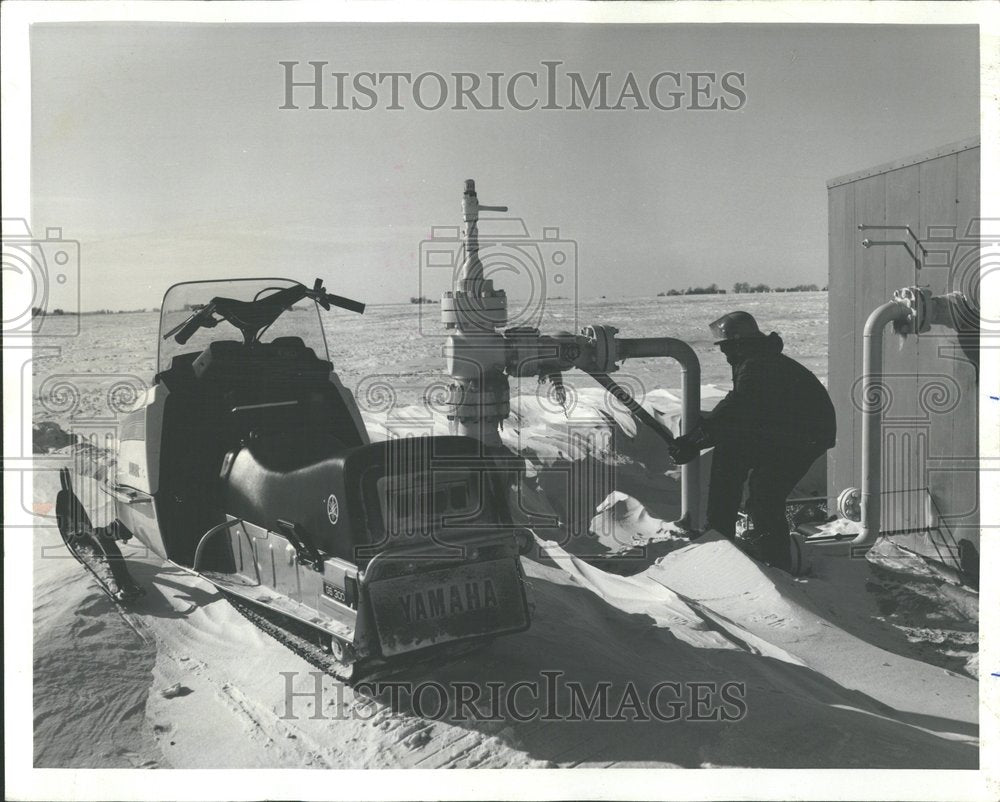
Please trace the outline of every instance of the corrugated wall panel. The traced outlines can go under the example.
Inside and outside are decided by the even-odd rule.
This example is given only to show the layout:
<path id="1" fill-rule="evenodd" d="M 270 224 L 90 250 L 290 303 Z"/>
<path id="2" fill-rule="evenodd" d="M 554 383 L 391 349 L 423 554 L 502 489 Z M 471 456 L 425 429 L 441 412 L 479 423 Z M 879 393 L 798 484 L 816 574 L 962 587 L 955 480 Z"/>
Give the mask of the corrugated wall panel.
<path id="1" fill-rule="evenodd" d="M 884 239 L 883 232 L 866 232 L 856 231 L 854 250 L 855 274 L 855 321 L 857 330 L 854 360 L 854 369 L 851 395 L 852 399 L 851 413 L 854 418 L 855 440 L 853 467 L 853 476 L 861 477 L 861 417 L 860 412 L 862 400 L 860 379 L 863 374 L 863 329 L 865 322 L 873 310 L 886 300 L 885 273 L 886 248 L 882 246 L 863 248 L 859 243 L 865 236 L 875 239 Z M 856 221 L 858 225 L 885 225 L 885 175 L 876 175 L 854 184 Z M 885 474 L 885 460 L 881 468 Z"/>
<path id="2" fill-rule="evenodd" d="M 919 337 L 918 352 L 920 379 L 917 395 L 920 410 L 930 421 L 928 456 L 928 481 L 931 498 L 942 518 L 944 541 L 942 547 L 950 550 L 953 559 L 957 559 L 957 546 L 948 519 L 953 509 L 952 499 L 956 488 L 956 476 L 951 462 L 954 426 L 950 408 L 960 402 L 953 361 L 946 358 L 949 343 L 955 342 L 952 333 L 935 326 L 931 331 Z M 953 155 L 921 163 L 920 168 L 920 186 L 921 238 L 930 250 L 920 277 L 922 286 L 929 286 L 936 296 L 949 292 L 957 211 L 957 158 Z M 940 237 L 946 238 L 942 244 L 933 242 Z"/>
<path id="3" fill-rule="evenodd" d="M 887 384 L 893 401 L 884 414 L 883 460 L 886 467 L 885 488 L 917 489 L 926 485 L 926 457 L 929 422 L 925 423 L 919 419 L 917 398 L 914 389 L 918 381 L 918 344 L 915 336 L 902 340 L 894 335 L 888 335 L 884 347 L 884 362 Z M 919 184 L 919 167 L 915 165 L 886 173 L 886 223 L 896 225 L 908 225 L 919 237 L 920 221 Z M 894 493 L 885 499 L 883 519 L 887 531 L 906 531 L 925 525 L 926 519 L 922 496 L 917 493 Z M 885 249 L 886 300 L 894 289 L 914 284 L 914 262 L 905 249 L 898 246 L 889 246 Z M 881 238 L 911 240 L 905 231 L 894 231 Z"/>
<path id="4" fill-rule="evenodd" d="M 953 451 L 958 461 L 955 466 L 953 508 L 955 535 L 958 540 L 969 539 L 979 547 L 978 441 L 978 379 L 976 366 L 962 347 L 952 345 L 951 352 L 956 377 L 961 395 L 961 406 L 968 412 L 953 417 Z M 978 238 L 978 233 L 970 233 L 970 223 L 974 232 L 978 231 L 977 223 L 980 213 L 980 150 L 974 149 L 956 154 L 957 189 L 956 220 L 958 236 L 962 241 L 956 249 L 955 267 L 951 276 L 951 289 L 965 292 L 973 300 L 975 307 L 979 309 L 978 288 L 980 245 L 970 241 Z"/>
<path id="5" fill-rule="evenodd" d="M 829 323 L 829 339 L 828 386 L 837 414 L 837 444 L 828 453 L 827 472 L 832 504 L 840 490 L 853 484 L 854 442 L 855 416 L 847 412 L 851 406 L 850 395 L 855 373 L 854 360 L 856 331 L 854 302 L 855 294 L 854 267 L 854 249 L 856 239 L 853 184 L 829 189 L 829 249 L 830 267 L 828 283 Z"/>

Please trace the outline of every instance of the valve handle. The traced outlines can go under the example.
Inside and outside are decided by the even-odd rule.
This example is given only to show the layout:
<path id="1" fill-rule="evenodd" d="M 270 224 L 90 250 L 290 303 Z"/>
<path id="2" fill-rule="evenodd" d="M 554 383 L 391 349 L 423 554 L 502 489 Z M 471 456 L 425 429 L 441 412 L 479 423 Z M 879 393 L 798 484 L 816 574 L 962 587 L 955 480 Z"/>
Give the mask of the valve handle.
<path id="1" fill-rule="evenodd" d="M 675 438 L 671 431 L 641 406 L 629 392 L 606 374 L 596 373 L 589 374 L 603 386 L 637 418 L 649 427 L 671 446 L 675 442 Z"/>
<path id="2" fill-rule="evenodd" d="M 567 396 L 562 373 L 557 371 L 548 375 L 548 377 L 551 383 L 556 402 L 558 403 L 563 410 L 564 414 L 566 413 L 566 402 Z"/>

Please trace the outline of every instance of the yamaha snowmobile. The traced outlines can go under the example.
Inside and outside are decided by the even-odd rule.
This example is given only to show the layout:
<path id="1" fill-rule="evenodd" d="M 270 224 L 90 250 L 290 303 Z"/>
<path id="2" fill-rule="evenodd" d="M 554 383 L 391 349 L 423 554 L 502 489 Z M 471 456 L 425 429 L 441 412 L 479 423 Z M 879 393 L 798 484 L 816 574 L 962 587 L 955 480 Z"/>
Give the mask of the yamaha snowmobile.
<path id="1" fill-rule="evenodd" d="M 318 278 L 312 288 L 288 279 L 240 279 L 224 282 L 189 282 L 172 286 L 162 301 L 158 369 L 152 386 L 120 423 L 116 467 L 105 477 L 103 489 L 114 501 L 116 521 L 95 531 L 64 472 L 58 519 L 65 543 L 118 604 L 127 605 L 139 594 L 113 541 L 134 537 L 158 555 L 210 581 L 250 620 L 330 673 L 351 681 L 424 657 L 438 658 L 531 625 L 519 555 L 532 545 L 530 535 L 512 525 L 505 487 L 509 478 L 502 457 L 468 436 L 425 436 L 372 443 L 352 394 L 340 381 L 329 360 L 320 311 L 336 307 L 361 313 L 365 305 L 327 292 Z M 236 329 L 243 340 L 228 339 Z"/>

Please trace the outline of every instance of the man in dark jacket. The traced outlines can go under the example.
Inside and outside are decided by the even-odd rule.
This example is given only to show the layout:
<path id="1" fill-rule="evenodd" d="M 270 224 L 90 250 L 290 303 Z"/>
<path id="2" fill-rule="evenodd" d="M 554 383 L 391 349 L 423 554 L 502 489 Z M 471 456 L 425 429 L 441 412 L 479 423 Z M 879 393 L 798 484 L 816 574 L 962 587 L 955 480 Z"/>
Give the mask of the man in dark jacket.
<path id="1" fill-rule="evenodd" d="M 693 432 L 677 439 L 671 453 L 680 465 L 697 457 L 702 449 L 714 446 L 706 524 L 732 540 L 735 536 L 735 525 L 745 483 L 749 475 L 748 512 L 756 529 L 761 533 L 761 558 L 770 565 L 791 571 L 789 527 L 784 514 L 787 497 L 817 459 L 836 442 L 835 411 L 825 388 L 807 368 L 781 353 L 784 344 L 778 334 L 763 335 L 751 314 L 740 311 L 725 315 L 710 325 L 720 348 L 732 367 L 733 389 Z"/>

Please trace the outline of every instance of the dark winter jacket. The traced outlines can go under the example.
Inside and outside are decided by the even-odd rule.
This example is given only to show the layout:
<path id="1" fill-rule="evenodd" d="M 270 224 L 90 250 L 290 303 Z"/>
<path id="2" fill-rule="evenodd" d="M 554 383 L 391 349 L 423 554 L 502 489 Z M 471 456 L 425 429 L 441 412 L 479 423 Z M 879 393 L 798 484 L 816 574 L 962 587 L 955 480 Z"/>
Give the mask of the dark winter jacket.
<path id="1" fill-rule="evenodd" d="M 702 422 L 703 445 L 731 442 L 762 450 L 784 447 L 824 450 L 834 445 L 836 432 L 835 412 L 827 391 L 814 374 L 794 360 L 782 354 L 783 343 L 779 335 L 772 332 L 731 360 L 733 364 L 733 389 Z"/>

